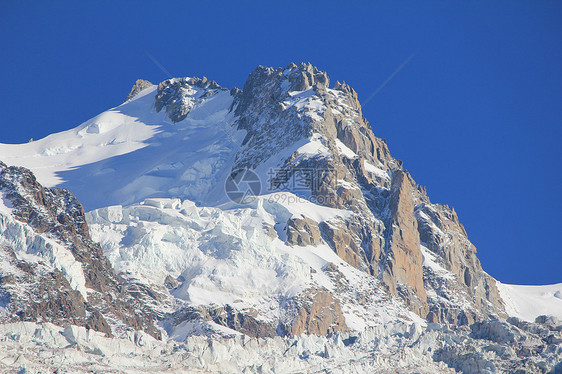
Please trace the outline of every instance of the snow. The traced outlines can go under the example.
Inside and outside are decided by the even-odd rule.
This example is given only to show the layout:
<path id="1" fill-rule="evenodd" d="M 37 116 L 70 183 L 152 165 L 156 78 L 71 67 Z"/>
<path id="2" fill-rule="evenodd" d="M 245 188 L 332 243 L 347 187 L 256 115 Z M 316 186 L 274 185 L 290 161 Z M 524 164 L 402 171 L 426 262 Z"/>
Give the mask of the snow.
<path id="1" fill-rule="evenodd" d="M 348 210 L 332 208 L 316 204 L 304 198 L 298 196 L 290 192 L 278 192 L 271 194 L 263 195 L 258 198 L 263 205 L 264 209 L 274 215 L 279 215 L 279 221 L 286 221 L 291 218 L 296 218 L 307 217 L 319 223 L 333 219 L 337 217 L 344 218 L 349 218 L 353 212 Z M 288 214 L 283 214 L 282 211 L 287 211 Z"/>
<path id="2" fill-rule="evenodd" d="M 389 174 L 385 171 L 377 167 L 366 161 L 364 161 L 364 166 L 366 171 L 372 173 L 378 177 L 381 178 L 390 180 L 390 178 Z"/>
<path id="3" fill-rule="evenodd" d="M 454 274 L 447 270 L 437 263 L 437 256 L 433 253 L 426 247 L 424 245 L 420 245 L 420 249 L 422 253 L 423 259 L 423 266 L 428 268 L 438 275 L 443 278 L 452 279 L 456 278 Z"/>
<path id="4" fill-rule="evenodd" d="M 153 199 L 140 204 L 131 206 L 118 213 L 119 206 L 111 207 L 111 213 L 105 209 L 87 213 L 93 239 L 100 241 L 106 255 L 118 272 L 130 273 L 163 286 L 166 275 L 186 279 L 181 286 L 173 292 L 174 296 L 194 304 L 229 304 L 241 299 L 257 307 L 268 296 L 287 296 L 286 291 L 297 292 L 310 283 L 310 268 L 296 256 L 289 256 L 284 246 L 277 245 L 259 228 L 272 218 L 264 211 L 260 212 L 249 208 L 238 208 L 225 211 L 215 208 L 198 208 L 188 202 L 179 203 L 175 200 Z M 193 210 L 185 215 L 187 207 Z M 112 216 L 111 222 L 104 218 Z"/>
<path id="5" fill-rule="evenodd" d="M 356 153 L 354 152 L 349 148 L 342 142 L 338 139 L 335 139 L 336 145 L 340 153 L 347 157 L 352 159 L 358 157 Z"/>
<path id="6" fill-rule="evenodd" d="M 432 358 L 433 351 L 430 347 L 435 346 L 435 337 L 431 334 L 419 340 L 419 329 L 415 323 L 391 323 L 372 326 L 354 335 L 336 333 L 329 337 L 305 336 L 290 338 L 257 339 L 244 336 L 226 328 L 217 326 L 203 326 L 191 323 L 184 324 L 176 337 L 184 343 L 179 344 L 172 340 L 159 341 L 141 332 L 130 332 L 119 338 L 107 338 L 100 333 L 80 327 L 70 325 L 64 328 L 48 323 L 20 322 L 0 325 L 0 372 L 43 373 L 48 372 L 97 373 L 236 373 L 302 373 L 322 372 L 345 373 L 401 372 L 454 373 L 445 363 L 434 362 Z M 222 330 L 223 336 L 216 334 L 211 338 L 190 333 L 209 328 L 217 332 Z"/>
<path id="7" fill-rule="evenodd" d="M 562 321 L 562 283 L 536 286 L 530 285 L 516 285 L 506 284 L 496 281 L 498 289 L 506 307 L 506 311 L 509 315 L 533 322 L 538 315 L 553 315 Z"/>
<path id="8" fill-rule="evenodd" d="M 350 328 L 360 330 L 382 321 L 391 321 L 408 315 L 411 321 L 417 319 L 397 297 L 389 297 L 378 280 L 346 263 L 324 242 L 316 246 L 288 246 L 284 241 L 287 219 L 294 217 L 307 217 L 318 222 L 340 221 L 349 217 L 350 211 L 319 206 L 288 193 L 279 193 L 287 198 L 286 202 L 272 201 L 268 195 L 258 197 L 254 203 L 242 208 L 234 204 L 224 204 L 219 207 L 199 207 L 187 200 L 152 198 L 127 207 L 113 206 L 88 212 L 87 219 L 93 240 L 99 241 L 105 254 L 117 272 L 146 283 L 163 286 L 166 277 L 171 276 L 179 280 L 181 284 L 170 293 L 180 302 L 192 305 L 230 305 L 240 309 L 251 308 L 259 312 L 259 318 L 274 322 L 283 317 L 282 302 L 310 288 L 333 290 L 340 296 L 345 317 L 350 321 Z M 345 291 L 324 269 L 331 262 L 344 277 Z M 185 330 L 203 327 L 182 325 L 171 331 L 175 337 L 186 336 Z M 358 304 L 355 294 L 370 293 L 371 302 Z M 275 227 L 278 236 L 270 236 L 261 228 L 266 225 Z"/>
<path id="9" fill-rule="evenodd" d="M 144 107 L 145 102 L 154 98 L 154 93 L 146 98 L 125 104 L 105 112 L 91 119 L 74 129 L 50 135 L 45 138 L 25 144 L 0 144 L 0 158 L 8 165 L 23 166 L 32 170 L 40 182 L 44 185 L 50 187 L 59 185 L 65 181 L 64 173 L 82 165 L 94 163 L 107 158 L 121 155 L 135 151 L 146 146 L 146 141 L 157 132 L 157 126 L 147 124 L 152 122 L 145 118 L 141 121 L 137 115 L 140 108 Z"/>
<path id="10" fill-rule="evenodd" d="M 229 112 L 233 100 L 228 91 L 219 91 L 204 97 L 199 91 L 194 94 L 191 111 L 182 122 L 171 123 L 164 110 L 156 114 L 153 104 L 157 86 L 153 86 L 134 99 L 101 114 L 70 130 L 54 134 L 33 142 L 24 144 L 0 144 L 0 159 L 8 165 L 23 166 L 32 170 L 40 183 L 48 187 L 60 187 L 70 189 L 79 199 L 87 210 L 111 205 L 136 203 L 150 197 L 181 197 L 212 204 L 223 195 L 222 182 L 230 168 L 233 156 L 243 137 L 243 133 L 232 128 L 233 115 Z M 212 189 L 221 186 L 220 195 Z"/>
<path id="11" fill-rule="evenodd" d="M 302 146 L 297 149 L 297 153 L 311 157 L 315 157 L 319 155 L 325 157 L 329 156 L 331 154 L 327 147 L 322 143 L 322 139 L 318 136 L 313 136 L 309 142 Z"/>
<path id="12" fill-rule="evenodd" d="M 310 88 L 303 91 L 292 91 L 288 92 L 289 98 L 288 100 L 282 102 L 283 108 L 295 107 L 297 111 L 306 115 L 314 120 L 318 121 L 322 120 L 323 113 L 325 112 L 326 108 L 322 101 L 316 94 L 314 88 Z"/>
<path id="13" fill-rule="evenodd" d="M 28 225 L 15 219 L 11 213 L 11 210 L 7 207 L 4 199 L 0 198 L 0 237 L 0 245 L 6 246 L 12 248 L 18 258 L 32 263 L 42 261 L 61 271 L 70 284 L 71 287 L 81 293 L 85 300 L 87 300 L 87 295 L 85 283 L 85 278 L 81 263 L 76 260 L 70 250 L 46 235 L 35 233 L 32 228 Z M 8 268 L 2 267 L 0 271 L 7 272 Z"/>
<path id="14" fill-rule="evenodd" d="M 7 199 L 5 197 L 5 193 L 2 191 L 0 191 L 0 214 L 9 215 L 13 214 L 12 213 L 12 207 L 13 209 L 11 202 Z"/>

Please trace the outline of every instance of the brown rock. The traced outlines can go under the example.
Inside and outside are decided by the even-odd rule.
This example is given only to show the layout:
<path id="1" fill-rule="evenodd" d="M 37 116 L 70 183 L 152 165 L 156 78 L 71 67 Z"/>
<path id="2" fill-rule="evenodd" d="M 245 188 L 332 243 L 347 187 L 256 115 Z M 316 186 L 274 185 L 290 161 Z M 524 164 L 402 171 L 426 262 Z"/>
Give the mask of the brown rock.
<path id="1" fill-rule="evenodd" d="M 133 98 L 145 89 L 154 85 L 150 82 L 146 80 L 140 79 L 138 79 L 135 83 L 131 89 L 131 90 L 124 102 L 131 100 Z"/>
<path id="2" fill-rule="evenodd" d="M 343 222 L 332 222 L 328 223 L 321 223 L 320 227 L 328 243 L 338 256 L 351 265 L 359 269 L 364 262 L 358 254 L 361 250 L 360 246 L 356 243 Z"/>
<path id="3" fill-rule="evenodd" d="M 395 282 L 408 286 L 414 291 L 420 302 L 418 314 L 427 315 L 427 297 L 423 282 L 423 257 L 420 250 L 420 243 L 417 222 L 414 215 L 413 191 L 409 177 L 405 172 L 398 170 L 393 173 L 391 193 L 389 204 L 389 208 L 392 219 L 391 224 L 388 228 L 388 258 L 385 271 L 389 275 L 383 278 L 392 290 L 396 287 Z"/>
<path id="4" fill-rule="evenodd" d="M 309 218 L 305 217 L 301 218 L 293 218 L 288 220 L 287 225 L 287 238 L 286 243 L 292 246 L 296 245 L 301 246 L 306 246 L 311 245 L 316 246 L 322 242 L 320 231 L 317 223 Z"/>
<path id="5" fill-rule="evenodd" d="M 330 292 L 324 289 L 308 289 L 292 300 L 289 309 L 293 311 L 294 317 L 285 328 L 286 335 L 300 335 L 304 333 L 308 334 L 325 335 L 338 331 L 343 331 L 348 329 L 339 303 Z"/>

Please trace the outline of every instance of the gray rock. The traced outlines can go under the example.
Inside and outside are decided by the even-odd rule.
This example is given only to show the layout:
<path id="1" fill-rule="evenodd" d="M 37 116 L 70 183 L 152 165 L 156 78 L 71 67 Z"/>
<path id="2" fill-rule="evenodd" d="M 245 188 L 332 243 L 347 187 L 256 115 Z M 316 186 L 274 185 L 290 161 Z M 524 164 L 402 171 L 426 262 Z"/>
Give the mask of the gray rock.
<path id="1" fill-rule="evenodd" d="M 130 91 L 124 102 L 131 100 L 135 97 L 141 92 L 147 88 L 148 88 L 154 85 L 150 82 L 146 80 L 140 79 L 138 79 L 133 86 Z"/>

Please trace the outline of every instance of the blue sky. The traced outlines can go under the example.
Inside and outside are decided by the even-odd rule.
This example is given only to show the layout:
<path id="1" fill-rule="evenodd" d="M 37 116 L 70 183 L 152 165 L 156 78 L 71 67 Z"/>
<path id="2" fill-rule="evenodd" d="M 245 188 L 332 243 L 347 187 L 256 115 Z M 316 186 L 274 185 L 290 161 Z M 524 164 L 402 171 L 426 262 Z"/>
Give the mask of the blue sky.
<path id="1" fill-rule="evenodd" d="M 402 160 L 419 184 L 427 186 L 431 200 L 454 206 L 477 249 L 485 270 L 505 283 L 538 284 L 562 282 L 561 184 L 562 94 L 562 3 L 541 1 L 401 2 L 242 2 L 44 2 L 40 3 L 0 1 L 0 114 L 0 143 L 17 143 L 71 128 L 107 109 L 121 103 L 137 77 L 158 83 L 169 77 L 147 56 L 151 55 L 174 76 L 207 76 L 225 87 L 241 86 L 255 65 L 284 66 L 291 62 L 307 61 L 327 71 L 333 82 L 344 80 L 355 88 L 362 103 L 411 56 L 411 60 L 363 107 L 377 137 L 386 138 L 393 156 Z"/>

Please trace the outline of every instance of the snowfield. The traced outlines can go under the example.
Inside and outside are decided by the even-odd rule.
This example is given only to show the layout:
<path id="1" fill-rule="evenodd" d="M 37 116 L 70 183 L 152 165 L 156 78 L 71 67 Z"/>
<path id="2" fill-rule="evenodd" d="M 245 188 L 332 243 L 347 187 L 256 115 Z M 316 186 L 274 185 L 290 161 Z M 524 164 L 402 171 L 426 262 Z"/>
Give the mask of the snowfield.
<path id="1" fill-rule="evenodd" d="M 547 285 L 534 286 L 530 285 L 516 285 L 504 284 L 498 281 L 497 284 L 501 296 L 506 306 L 506 310 L 508 314 L 532 322 L 540 315 L 553 315 L 562 321 L 562 283 Z"/>
<path id="2" fill-rule="evenodd" d="M 250 308 L 259 311 L 259 319 L 273 322 L 282 318 L 284 300 L 312 287 L 334 290 L 337 286 L 323 269 L 330 263 L 350 281 L 343 310 L 350 328 L 360 331 L 366 327 L 404 317 L 423 325 L 424 321 L 408 310 L 398 298 L 384 297 L 384 291 L 373 278 L 345 263 L 328 245 L 290 247 L 278 238 L 285 236 L 287 219 L 296 216 L 309 218 L 322 222 L 345 217 L 349 212 L 315 205 L 309 202 L 282 204 L 270 201 L 266 195 L 257 199 L 253 208 L 230 207 L 216 208 L 198 207 L 191 201 L 175 199 L 149 199 L 129 207 L 113 206 L 91 211 L 87 215 L 92 238 L 101 244 L 105 254 L 117 272 L 147 284 L 165 287 L 166 278 L 170 276 L 181 283 L 170 293 L 181 306 L 185 301 L 190 305 L 231 305 L 239 310 Z M 373 294 L 372 302 L 360 304 L 353 297 L 358 292 L 368 292 Z M 278 232 L 266 231 L 263 227 L 275 228 Z M 170 331 L 173 336 L 186 336 L 175 331 Z"/>

